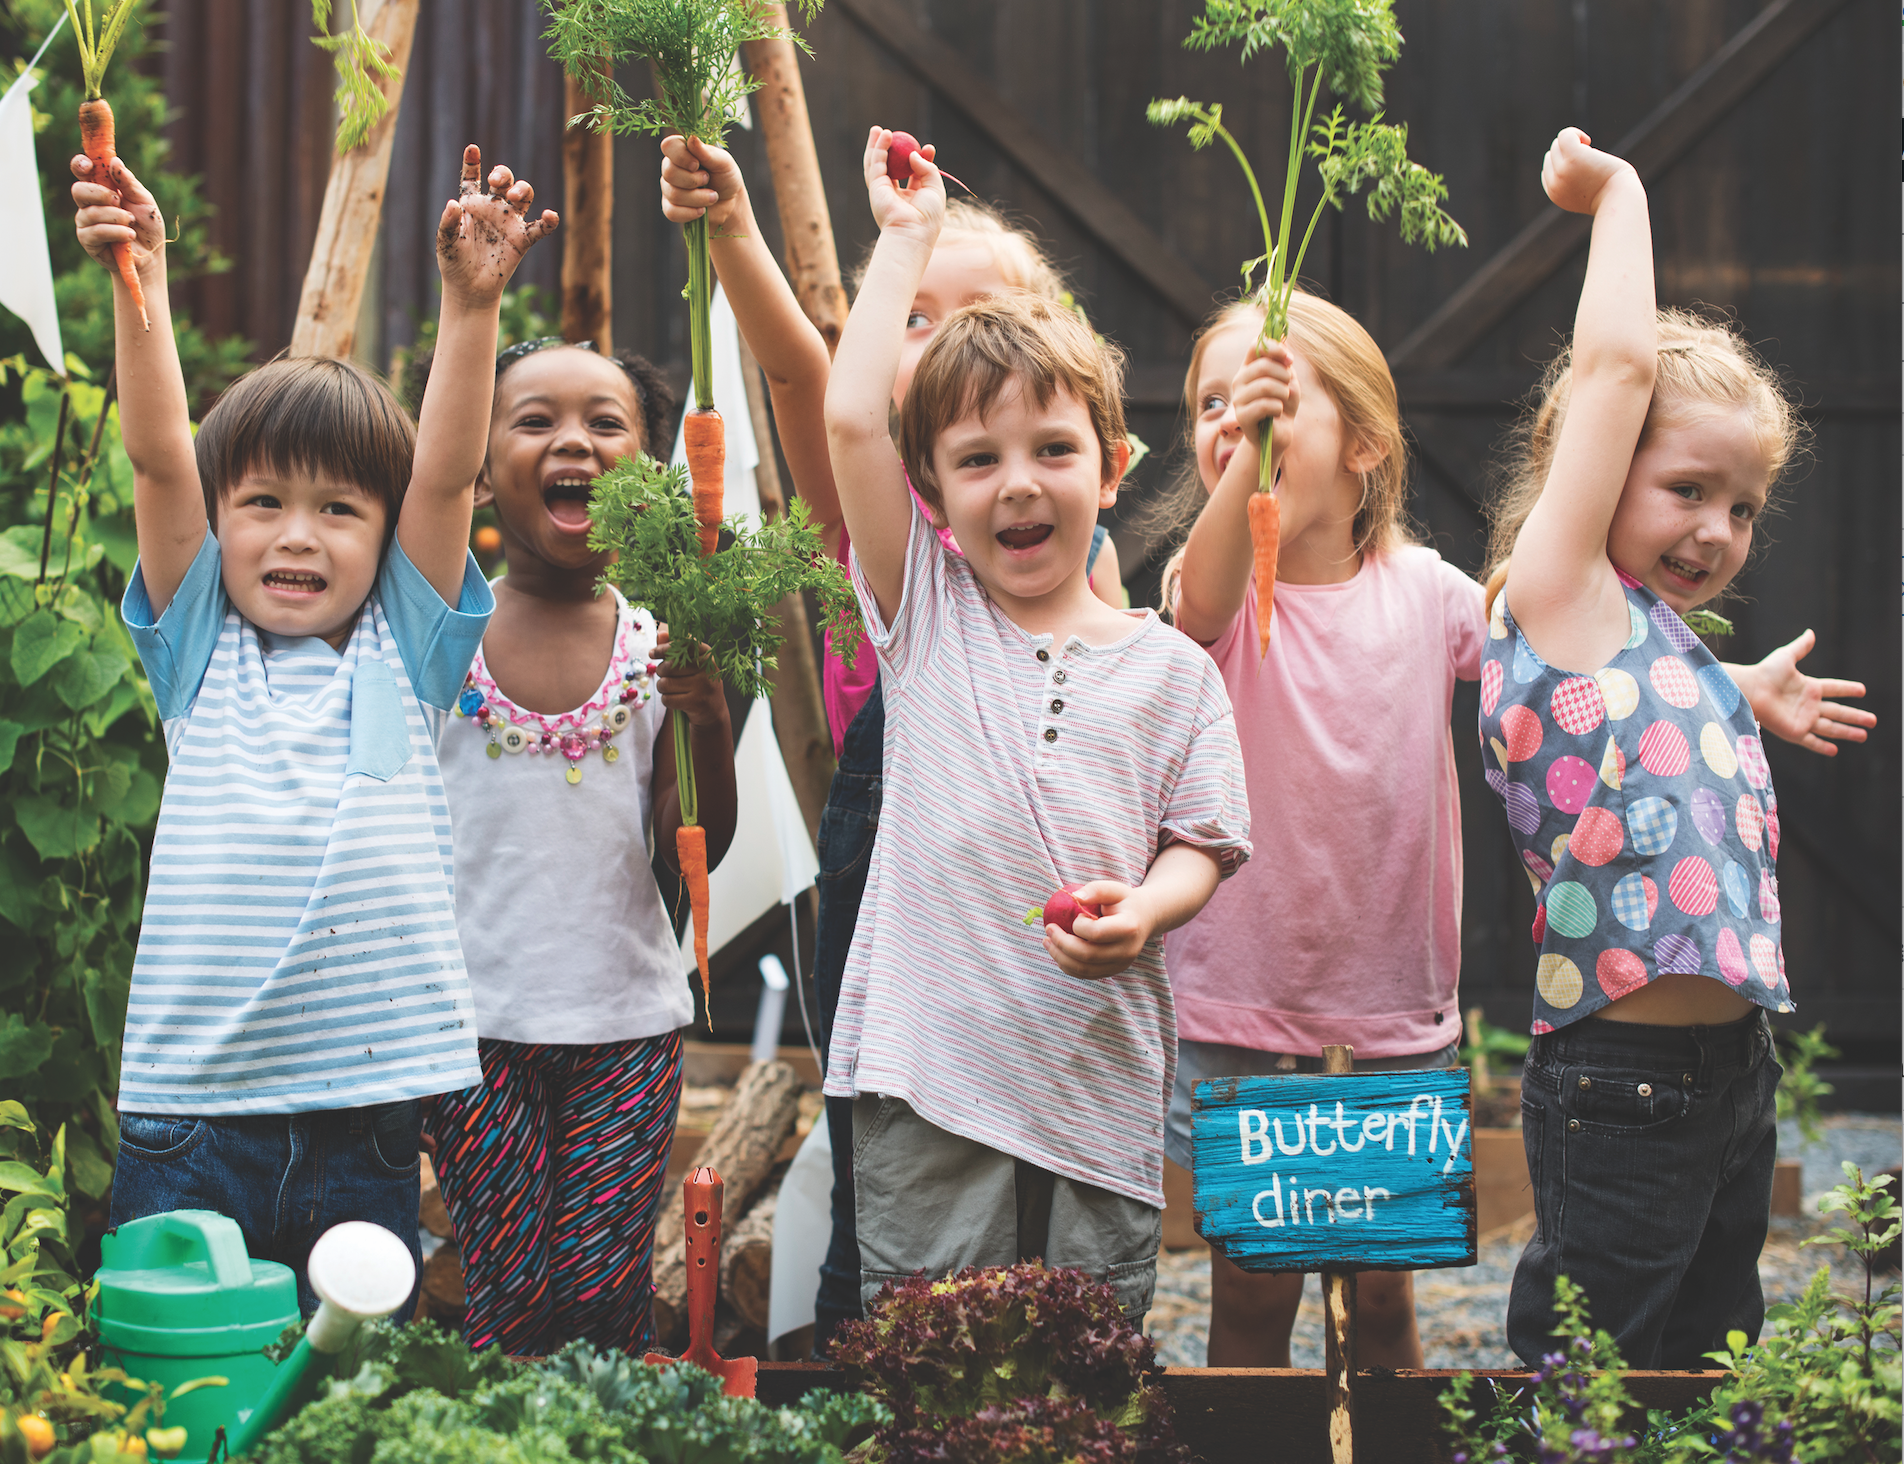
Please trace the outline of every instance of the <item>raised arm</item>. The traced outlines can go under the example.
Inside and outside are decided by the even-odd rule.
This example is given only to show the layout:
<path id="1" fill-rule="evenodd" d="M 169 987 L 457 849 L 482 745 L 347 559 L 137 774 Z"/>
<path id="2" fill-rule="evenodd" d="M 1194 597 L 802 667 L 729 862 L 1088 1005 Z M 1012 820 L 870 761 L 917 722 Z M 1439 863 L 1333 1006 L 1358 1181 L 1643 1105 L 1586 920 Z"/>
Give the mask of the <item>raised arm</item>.
<path id="1" fill-rule="evenodd" d="M 1260 485 L 1258 437 L 1263 423 L 1295 416 L 1298 405 L 1298 392 L 1288 348 L 1280 341 L 1253 348 L 1233 384 L 1231 401 L 1241 431 L 1240 441 L 1192 529 L 1186 546 L 1174 623 L 1186 634 L 1206 647 L 1220 638 L 1242 608 L 1254 566 L 1248 519 L 1248 502 Z M 1271 449 L 1279 458 L 1286 435 L 1278 433 Z"/>
<path id="2" fill-rule="evenodd" d="M 911 186 L 902 193 L 887 175 L 886 156 L 893 133 L 877 126 L 870 131 L 864 162 L 870 204 L 881 231 L 857 299 L 844 328 L 827 391 L 825 409 L 829 448 L 844 521 L 883 618 L 889 622 L 903 598 L 905 554 L 914 510 L 903 485 L 903 468 L 888 431 L 888 419 L 907 316 L 943 222 L 946 194 L 937 168 L 930 165 L 930 146 L 914 156 Z"/>
<path id="3" fill-rule="evenodd" d="M 465 148 L 459 199 L 446 203 L 437 234 L 437 256 L 443 283 L 439 330 L 429 381 L 421 407 L 413 471 L 396 532 L 405 554 L 451 607 L 460 598 L 473 505 L 474 481 L 484 461 L 495 380 L 494 362 L 501 293 L 528 248 L 556 227 L 557 215 L 545 209 L 536 220 L 526 215 L 535 193 L 528 182 L 514 180 L 506 166 L 492 169 L 484 186 L 479 147 Z"/>
<path id="4" fill-rule="evenodd" d="M 197 468 L 185 387 L 170 318 L 165 261 L 165 228 L 154 198 L 118 159 L 110 179 L 96 179 L 93 163 L 82 154 L 71 160 L 77 232 L 82 247 L 110 273 L 114 298 L 117 387 L 124 447 L 133 469 L 135 520 L 140 566 L 154 614 L 162 614 L 198 553 L 208 528 L 205 501 Z M 112 258 L 113 245 L 131 241 L 152 328 L 141 328 L 139 311 Z"/>
<path id="5" fill-rule="evenodd" d="M 822 336 L 803 311 L 760 232 L 742 174 L 730 154 L 703 141 L 674 135 L 661 142 L 663 214 L 674 223 L 687 223 L 705 213 L 710 221 L 709 253 L 744 338 L 767 379 L 779 438 L 798 494 L 831 544 L 842 517 L 827 445 L 824 411 L 831 362 Z"/>
<path id="6" fill-rule="evenodd" d="M 1593 216 L 1589 258 L 1575 323 L 1570 396 L 1545 489 L 1522 527 L 1510 561 L 1505 591 L 1516 619 L 1542 657 L 1556 666 L 1590 670 L 1602 663 L 1624 637 L 1627 613 L 1624 596 L 1606 552 L 1607 538 L 1651 400 L 1656 368 L 1656 310 L 1649 215 L 1643 186 L 1630 164 L 1589 147 L 1585 134 L 1571 127 L 1561 132 L 1546 156 L 1541 180 L 1550 198 L 1563 209 Z"/>

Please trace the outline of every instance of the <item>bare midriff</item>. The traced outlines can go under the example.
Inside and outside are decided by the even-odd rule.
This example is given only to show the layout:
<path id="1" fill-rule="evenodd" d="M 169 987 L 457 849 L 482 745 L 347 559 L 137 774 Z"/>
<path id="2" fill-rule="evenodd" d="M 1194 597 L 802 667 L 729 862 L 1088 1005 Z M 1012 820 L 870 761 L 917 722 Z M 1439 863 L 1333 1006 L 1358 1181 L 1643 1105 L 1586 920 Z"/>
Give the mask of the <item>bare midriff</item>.
<path id="1" fill-rule="evenodd" d="M 1712 1026 L 1738 1021 L 1752 1012 L 1755 1004 L 1710 977 L 1680 973 L 1663 973 L 1651 983 L 1611 1003 L 1593 1014 L 1598 1019 L 1648 1025 L 1683 1026 Z"/>

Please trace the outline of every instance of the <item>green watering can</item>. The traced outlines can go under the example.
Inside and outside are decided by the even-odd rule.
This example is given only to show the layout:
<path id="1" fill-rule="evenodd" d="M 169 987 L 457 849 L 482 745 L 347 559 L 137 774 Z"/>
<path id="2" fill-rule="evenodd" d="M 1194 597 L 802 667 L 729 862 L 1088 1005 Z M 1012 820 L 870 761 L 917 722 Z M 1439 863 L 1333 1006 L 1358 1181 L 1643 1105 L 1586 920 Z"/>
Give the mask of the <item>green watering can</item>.
<path id="1" fill-rule="evenodd" d="M 249 1258 L 237 1223 L 212 1211 L 176 1211 L 127 1223 L 103 1238 L 99 1298 L 94 1310 L 106 1363 L 123 1367 L 132 1378 L 163 1383 L 168 1393 L 181 1383 L 210 1375 L 226 1377 L 226 1387 L 198 1389 L 167 1405 L 163 1425 L 187 1428 L 186 1456 L 213 1449 L 217 1429 L 225 1428 L 229 1455 L 243 1454 L 311 1398 L 362 1321 L 394 1312 L 412 1291 L 417 1271 L 407 1248 L 392 1232 L 368 1222 L 346 1222 L 327 1231 L 311 1249 L 306 1273 L 321 1303 L 293 1354 L 277 1367 L 262 1354 L 299 1315 L 295 1277 L 288 1266 Z"/>
<path id="2" fill-rule="evenodd" d="M 181 1210 L 130 1221 L 103 1236 L 98 1298 L 93 1311 L 105 1365 L 121 1367 L 134 1379 L 162 1384 L 168 1396 L 179 1384 L 212 1375 L 227 1379 L 225 1386 L 200 1388 L 167 1403 L 162 1424 L 187 1428 L 187 1455 L 201 1458 L 211 1449 L 218 1426 L 231 1429 L 250 1413 L 271 1384 L 277 1369 L 262 1351 L 299 1317 L 296 1280 L 289 1266 L 249 1258 L 240 1227 L 228 1217 L 207 1210 Z M 117 1402 L 134 1403 L 144 1395 L 115 1387 Z"/>

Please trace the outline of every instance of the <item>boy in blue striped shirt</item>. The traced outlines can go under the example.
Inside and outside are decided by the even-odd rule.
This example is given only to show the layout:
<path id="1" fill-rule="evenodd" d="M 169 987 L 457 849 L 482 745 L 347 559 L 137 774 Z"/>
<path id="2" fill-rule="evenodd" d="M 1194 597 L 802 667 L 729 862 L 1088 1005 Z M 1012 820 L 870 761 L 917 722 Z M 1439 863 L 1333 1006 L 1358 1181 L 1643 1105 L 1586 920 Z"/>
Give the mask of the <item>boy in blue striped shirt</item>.
<path id="1" fill-rule="evenodd" d="M 528 215 L 534 191 L 498 166 L 485 180 L 473 145 L 437 235 L 443 306 L 433 373 L 416 427 L 377 377 L 344 360 L 278 359 L 232 385 L 193 434 L 168 310 L 162 220 L 151 195 L 119 161 L 101 178 L 83 155 L 72 160 L 79 241 L 110 270 L 114 245 L 132 243 L 154 328 L 143 332 L 127 286 L 113 270 L 118 377 L 125 448 L 133 466 L 139 558 L 122 609 L 157 700 L 171 756 L 132 979 L 119 1093 L 121 1135 L 110 1224 L 184 1207 L 217 1210 L 238 1220 L 252 1255 L 292 1265 L 307 1312 L 316 1306 L 303 1269 L 312 1242 L 340 1220 L 375 1220 L 416 1247 L 419 1099 L 480 1082 L 471 999 L 454 920 L 449 817 L 433 747 L 430 710 L 452 706 L 494 603 L 467 549 L 474 483 L 487 439 L 501 290 L 530 246 L 556 226 L 555 214 Z"/>

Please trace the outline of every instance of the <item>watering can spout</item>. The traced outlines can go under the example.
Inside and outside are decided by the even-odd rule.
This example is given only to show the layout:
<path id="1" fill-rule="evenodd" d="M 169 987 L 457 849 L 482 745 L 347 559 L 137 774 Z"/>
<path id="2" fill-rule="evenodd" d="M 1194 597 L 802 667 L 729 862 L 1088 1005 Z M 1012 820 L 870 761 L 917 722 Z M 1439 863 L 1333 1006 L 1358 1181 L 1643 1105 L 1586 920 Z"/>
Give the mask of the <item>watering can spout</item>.
<path id="1" fill-rule="evenodd" d="M 228 1455 L 243 1455 L 311 1399 L 363 1322 L 390 1314 L 408 1299 L 416 1281 L 415 1263 L 403 1241 L 382 1226 L 354 1220 L 331 1228 L 316 1242 L 307 1261 L 307 1278 L 321 1301 L 296 1349 L 279 1367 L 269 1390 L 228 1441 Z"/>

